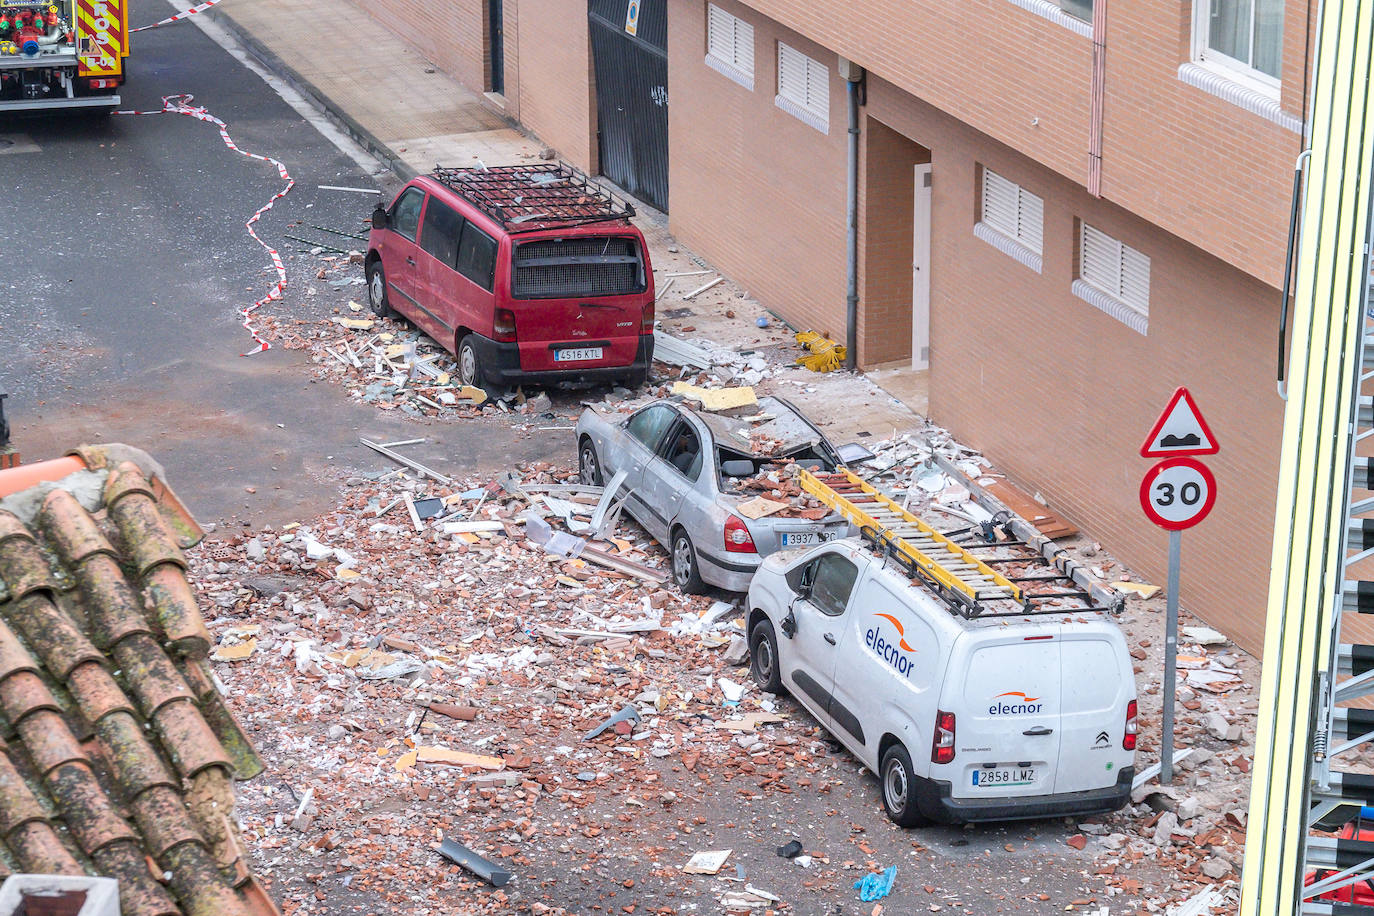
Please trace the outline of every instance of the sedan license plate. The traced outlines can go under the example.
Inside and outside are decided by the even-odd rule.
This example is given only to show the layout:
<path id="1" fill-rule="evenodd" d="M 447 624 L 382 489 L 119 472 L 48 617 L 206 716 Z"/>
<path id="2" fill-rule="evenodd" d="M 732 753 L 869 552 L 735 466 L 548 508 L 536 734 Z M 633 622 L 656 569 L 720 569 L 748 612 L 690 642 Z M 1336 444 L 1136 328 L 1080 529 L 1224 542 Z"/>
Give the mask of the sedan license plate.
<path id="1" fill-rule="evenodd" d="M 603 348 L 599 347 L 589 348 L 568 348 L 556 350 L 554 356 L 556 362 L 599 360 L 603 357 Z"/>
<path id="2" fill-rule="evenodd" d="M 781 534 L 781 546 L 786 547 L 811 545 L 833 539 L 835 534 L 825 531 L 820 532 L 794 532 Z"/>
<path id="3" fill-rule="evenodd" d="M 1035 781 L 1035 768 L 1009 767 L 977 770 L 972 772 L 973 786 L 978 787 L 1009 787 L 1033 785 Z"/>

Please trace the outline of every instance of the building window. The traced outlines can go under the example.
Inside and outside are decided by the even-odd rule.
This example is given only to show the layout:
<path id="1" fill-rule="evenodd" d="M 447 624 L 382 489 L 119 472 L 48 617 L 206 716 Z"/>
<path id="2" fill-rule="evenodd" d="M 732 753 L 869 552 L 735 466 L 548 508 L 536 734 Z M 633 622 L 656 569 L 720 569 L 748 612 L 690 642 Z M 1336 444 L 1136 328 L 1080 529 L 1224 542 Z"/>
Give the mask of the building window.
<path id="1" fill-rule="evenodd" d="M 1093 0 L 1058 0 L 1058 5 L 1061 10 L 1069 15 L 1088 22 L 1092 22 L 1093 8 Z"/>
<path id="2" fill-rule="evenodd" d="M 974 228 L 974 234 L 1038 272 L 1041 268 L 1043 232 L 1043 200 L 1015 183 L 984 167 L 982 173 L 980 218 Z"/>
<path id="3" fill-rule="evenodd" d="M 829 95 L 829 74 L 826 66 L 784 43 L 778 42 L 778 87 L 775 104 L 824 133 L 828 133 Z"/>
<path id="4" fill-rule="evenodd" d="M 730 14 L 714 4 L 707 3 L 707 51 L 705 62 L 709 66 L 748 89 L 752 90 L 754 86 L 754 30 L 752 25 L 737 17 Z"/>
<path id="5" fill-rule="evenodd" d="M 1235 71 L 1237 75 L 1276 89 L 1281 72 L 1284 0 L 1195 0 L 1195 39 L 1198 59 Z"/>
<path id="6" fill-rule="evenodd" d="M 1073 293 L 1141 333 L 1146 333 L 1149 305 L 1150 261 L 1147 256 L 1086 223 L 1081 223 L 1079 242 L 1079 276 L 1072 285 Z"/>

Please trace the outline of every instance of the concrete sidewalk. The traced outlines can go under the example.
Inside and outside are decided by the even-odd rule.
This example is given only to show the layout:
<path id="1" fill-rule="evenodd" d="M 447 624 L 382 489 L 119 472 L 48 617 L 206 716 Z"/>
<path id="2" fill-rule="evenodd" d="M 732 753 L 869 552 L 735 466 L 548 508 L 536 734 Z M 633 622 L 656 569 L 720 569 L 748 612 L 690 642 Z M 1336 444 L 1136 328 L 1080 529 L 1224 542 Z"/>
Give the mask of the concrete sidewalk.
<path id="1" fill-rule="evenodd" d="M 350 0 L 225 0 L 209 13 L 267 67 L 293 86 L 405 180 L 436 166 L 502 165 L 537 160 L 544 145 L 513 127 L 473 92 L 428 61 L 422 53 L 377 22 Z M 680 246 L 668 231 L 667 215 L 639 203 L 635 221 L 646 237 L 660 295 L 658 303 L 659 327 L 675 336 L 706 339 L 739 350 L 771 350 L 791 358 L 800 352 L 789 329 L 730 279 L 688 300 L 684 298 L 716 274 L 705 261 Z M 919 427 L 925 406 L 923 382 L 915 396 L 900 390 L 906 405 L 861 374 L 790 372 L 770 384 L 795 402 L 836 440 L 869 436 L 880 438 Z M 371 25 L 365 45 L 359 42 L 359 22 Z M 758 328 L 759 318 L 767 319 L 768 327 Z"/>
<path id="2" fill-rule="evenodd" d="M 541 148 L 512 127 L 480 99 L 349 0 L 227 0 L 210 11 L 256 57 L 327 112 L 361 144 L 405 179 L 439 165 L 453 166 L 513 164 L 536 158 Z"/>

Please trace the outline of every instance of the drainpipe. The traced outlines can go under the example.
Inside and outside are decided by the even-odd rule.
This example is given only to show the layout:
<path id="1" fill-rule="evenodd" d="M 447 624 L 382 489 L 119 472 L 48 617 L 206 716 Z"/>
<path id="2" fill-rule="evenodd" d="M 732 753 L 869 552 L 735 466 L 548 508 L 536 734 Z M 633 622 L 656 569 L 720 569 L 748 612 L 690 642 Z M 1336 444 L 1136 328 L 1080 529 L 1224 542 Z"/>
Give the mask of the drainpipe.
<path id="1" fill-rule="evenodd" d="M 846 369 L 853 371 L 857 365 L 858 268 L 858 237 L 857 210 L 859 159 L 859 110 L 861 103 L 861 89 L 865 73 L 863 69 L 842 56 L 839 60 L 839 74 L 846 80 L 848 104 L 848 152 L 846 198 L 847 291 L 846 312 Z"/>

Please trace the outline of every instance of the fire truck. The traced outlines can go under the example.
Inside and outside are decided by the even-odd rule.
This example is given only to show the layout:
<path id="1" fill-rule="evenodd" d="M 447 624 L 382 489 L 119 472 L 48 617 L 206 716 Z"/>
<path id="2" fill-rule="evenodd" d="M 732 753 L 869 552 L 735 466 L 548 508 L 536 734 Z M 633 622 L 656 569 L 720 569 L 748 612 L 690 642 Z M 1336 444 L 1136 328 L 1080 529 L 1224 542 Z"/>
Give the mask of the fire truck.
<path id="1" fill-rule="evenodd" d="M 0 0 L 0 112 L 64 108 L 112 108 L 120 104 L 118 89 L 124 80 L 124 60 L 128 54 L 127 0 Z"/>

